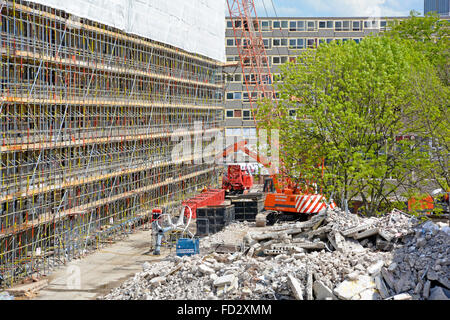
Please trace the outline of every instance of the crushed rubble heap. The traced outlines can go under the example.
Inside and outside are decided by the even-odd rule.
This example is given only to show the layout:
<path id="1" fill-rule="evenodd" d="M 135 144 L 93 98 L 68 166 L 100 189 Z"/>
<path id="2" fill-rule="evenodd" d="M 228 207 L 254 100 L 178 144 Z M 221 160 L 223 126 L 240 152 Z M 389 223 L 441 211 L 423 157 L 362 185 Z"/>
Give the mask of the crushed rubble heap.
<path id="1" fill-rule="evenodd" d="M 160 263 L 154 264 L 144 263 L 143 271 L 103 298 L 109 300 L 176 300 L 180 299 L 195 300 L 220 299 L 268 300 L 281 299 L 314 300 L 446 300 L 450 297 L 449 242 L 450 231 L 448 226 L 427 222 L 423 224 L 403 212 L 395 211 L 381 218 L 364 218 L 335 209 L 318 215 L 306 222 L 288 223 L 264 228 L 262 232 L 250 227 L 249 223 L 234 223 L 221 232 L 201 241 L 203 255 L 184 257 L 170 256 Z M 238 252 L 220 253 L 213 249 L 228 242 L 228 247 L 240 247 Z M 243 235 L 239 244 L 236 235 Z"/>

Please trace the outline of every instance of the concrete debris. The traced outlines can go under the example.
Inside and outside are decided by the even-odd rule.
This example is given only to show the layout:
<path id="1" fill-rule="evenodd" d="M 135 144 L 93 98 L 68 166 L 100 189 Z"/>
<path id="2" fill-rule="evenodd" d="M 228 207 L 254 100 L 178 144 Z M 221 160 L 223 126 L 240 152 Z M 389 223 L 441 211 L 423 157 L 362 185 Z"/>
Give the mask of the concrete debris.
<path id="1" fill-rule="evenodd" d="M 315 281 L 313 285 L 314 294 L 317 301 L 318 300 L 337 300 L 331 289 L 326 286 L 323 282 L 319 281 Z"/>
<path id="2" fill-rule="evenodd" d="M 305 222 L 281 223 L 271 227 L 257 228 L 251 223 L 233 223 L 217 234 L 201 239 L 201 254 L 189 257 L 177 257 L 173 255 L 157 263 L 143 265 L 143 272 L 137 274 L 103 298 L 109 300 L 214 300 L 218 299 L 241 300 L 305 299 L 326 300 L 380 300 L 441 299 L 448 298 L 449 286 L 449 235 L 446 231 L 446 225 L 439 226 L 431 222 L 423 224 L 403 212 L 396 211 L 379 218 L 365 218 L 336 209 L 324 212 Z M 226 247 L 230 249 L 221 251 L 220 247 Z"/>
<path id="3" fill-rule="evenodd" d="M 288 282 L 291 289 L 296 300 L 303 300 L 303 291 L 300 283 L 298 279 L 291 275 L 288 275 Z"/>
<path id="4" fill-rule="evenodd" d="M 430 295 L 429 300 L 450 300 L 450 291 L 440 287 L 436 287 L 431 290 L 431 294 Z"/>

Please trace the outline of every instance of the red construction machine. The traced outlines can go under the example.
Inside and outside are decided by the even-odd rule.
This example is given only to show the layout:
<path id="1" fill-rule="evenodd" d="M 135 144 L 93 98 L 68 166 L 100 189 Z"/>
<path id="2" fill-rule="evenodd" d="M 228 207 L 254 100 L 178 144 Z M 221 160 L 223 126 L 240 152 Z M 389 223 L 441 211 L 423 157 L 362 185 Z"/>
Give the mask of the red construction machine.
<path id="1" fill-rule="evenodd" d="M 283 177 L 282 179 L 272 164 L 267 158 L 248 149 L 247 145 L 248 141 L 241 141 L 226 149 L 220 156 L 226 158 L 230 153 L 234 153 L 241 151 L 249 156 L 268 169 L 270 177 L 265 183 L 264 192 L 266 192 L 265 207 L 266 212 L 275 212 L 283 214 L 283 219 L 291 220 L 300 218 L 299 214 L 304 215 L 307 217 L 316 214 L 325 209 L 327 205 L 325 197 L 310 188 L 308 190 L 304 190 L 294 183 L 289 178 Z M 331 209 L 336 207 L 335 203 L 331 200 L 329 204 Z"/>
<path id="2" fill-rule="evenodd" d="M 249 173 L 247 169 L 242 169 L 240 165 L 229 165 L 228 167 L 227 174 L 223 178 L 222 184 L 222 188 L 229 194 L 242 194 L 250 190 L 253 186 L 253 176 Z"/>

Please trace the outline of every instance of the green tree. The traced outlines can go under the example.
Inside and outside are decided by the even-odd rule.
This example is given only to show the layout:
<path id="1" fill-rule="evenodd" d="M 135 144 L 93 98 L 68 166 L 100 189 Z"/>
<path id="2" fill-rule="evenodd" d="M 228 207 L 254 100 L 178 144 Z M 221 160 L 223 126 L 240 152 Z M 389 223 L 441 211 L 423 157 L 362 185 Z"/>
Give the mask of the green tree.
<path id="1" fill-rule="evenodd" d="M 434 66 L 407 40 L 384 37 L 368 37 L 359 44 L 353 41 L 343 43 L 337 42 L 321 45 L 318 49 L 305 51 L 295 63 L 288 63 L 282 67 L 283 82 L 278 84 L 281 95 L 277 108 L 281 116 L 271 117 L 273 106 L 270 102 L 262 103 L 257 115 L 263 127 L 280 130 L 280 156 L 288 175 L 301 185 L 310 185 L 314 182 L 327 196 L 333 192 L 337 201 L 342 194 L 345 199 L 359 198 L 363 203 L 363 210 L 368 214 L 378 213 L 391 204 L 390 199 L 407 182 L 411 182 L 411 169 L 429 166 L 429 158 L 426 148 L 421 148 L 419 140 L 405 139 L 398 141 L 398 136 L 411 136 L 420 105 L 414 85 L 418 82 L 432 80 L 439 83 Z M 326 166 L 322 175 L 321 159 L 326 159 Z M 295 118 L 291 117 L 293 109 L 297 113 Z M 432 90 L 425 93 L 432 95 L 436 93 Z"/>
<path id="2" fill-rule="evenodd" d="M 449 89 L 450 73 L 450 21 L 440 19 L 439 15 L 432 13 L 428 14 L 424 17 L 419 17 L 418 13 L 413 11 L 409 19 L 394 22 L 389 31 L 382 35 L 394 39 L 408 39 L 415 50 L 421 52 L 436 69 L 439 79 L 433 77 L 424 81 L 419 78 L 413 80 L 414 95 L 419 101 L 414 131 L 418 135 L 427 138 L 431 144 L 429 152 L 433 160 L 428 168 L 416 168 L 417 174 L 432 178 L 435 183 L 445 190 L 449 190 L 450 184 L 449 164 L 450 148 L 450 117 L 447 113 L 450 99 Z M 430 95 L 433 90 L 436 94 Z"/>

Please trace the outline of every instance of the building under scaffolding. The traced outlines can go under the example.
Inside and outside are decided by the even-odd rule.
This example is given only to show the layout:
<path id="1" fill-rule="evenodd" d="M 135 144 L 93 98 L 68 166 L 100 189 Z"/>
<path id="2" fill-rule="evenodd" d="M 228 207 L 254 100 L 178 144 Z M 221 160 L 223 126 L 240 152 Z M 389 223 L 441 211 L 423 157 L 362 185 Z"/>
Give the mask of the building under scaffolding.
<path id="1" fill-rule="evenodd" d="M 191 163 L 197 155 L 175 161 L 170 157 L 176 141 L 173 131 L 193 140 L 196 134 L 223 131 L 222 84 L 214 82 L 221 66 L 217 60 L 158 42 L 83 18 L 75 18 L 67 12 L 32 2 L 17 0 L 1 2 L 1 42 L 0 173 L 0 285 L 7 286 L 34 273 L 45 274 L 54 268 L 145 222 L 153 208 L 175 206 L 205 186 L 216 186 L 221 169 L 213 165 Z"/>

